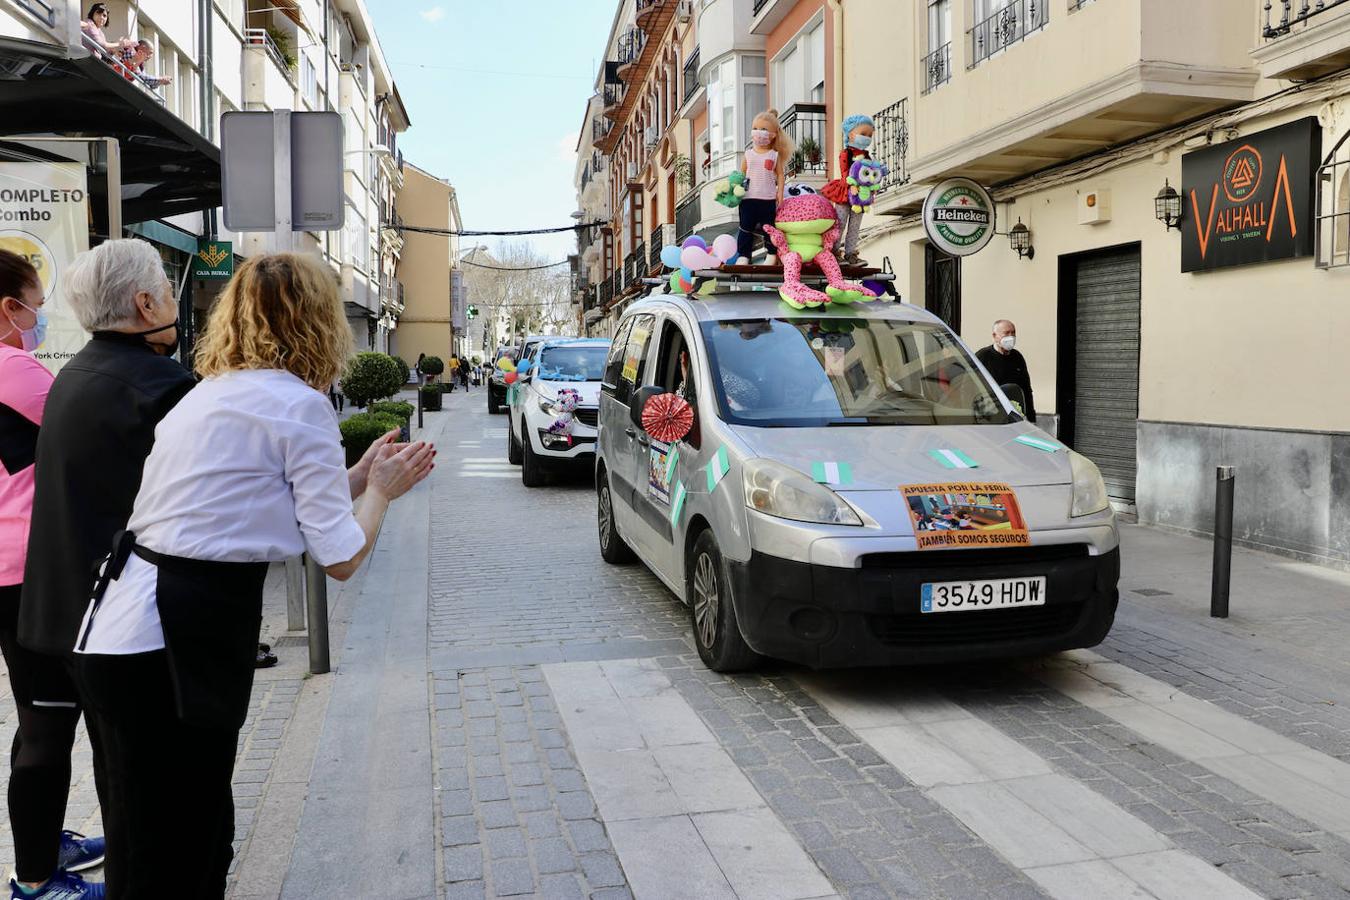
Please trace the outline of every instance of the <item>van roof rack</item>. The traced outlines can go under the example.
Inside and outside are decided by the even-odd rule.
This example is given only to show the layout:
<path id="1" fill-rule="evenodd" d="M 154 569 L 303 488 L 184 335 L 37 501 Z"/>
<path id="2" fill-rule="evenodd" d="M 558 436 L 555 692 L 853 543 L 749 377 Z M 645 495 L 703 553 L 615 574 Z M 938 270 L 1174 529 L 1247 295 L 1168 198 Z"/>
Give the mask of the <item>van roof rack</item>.
<path id="1" fill-rule="evenodd" d="M 780 285 L 784 282 L 782 266 L 754 265 L 730 265 L 715 269 L 695 270 L 694 275 L 694 294 L 709 282 L 715 282 L 720 290 L 732 291 L 745 290 L 760 290 L 763 285 Z M 884 257 L 882 268 L 857 266 L 841 266 L 844 277 L 848 280 L 877 282 L 897 302 L 903 302 L 895 286 L 896 276 L 893 271 L 889 257 Z M 826 276 L 816 266 L 807 263 L 800 279 L 805 285 L 824 286 L 827 282 Z M 642 283 L 655 287 L 665 287 L 665 293 L 670 293 L 669 277 L 661 278 L 644 278 Z"/>

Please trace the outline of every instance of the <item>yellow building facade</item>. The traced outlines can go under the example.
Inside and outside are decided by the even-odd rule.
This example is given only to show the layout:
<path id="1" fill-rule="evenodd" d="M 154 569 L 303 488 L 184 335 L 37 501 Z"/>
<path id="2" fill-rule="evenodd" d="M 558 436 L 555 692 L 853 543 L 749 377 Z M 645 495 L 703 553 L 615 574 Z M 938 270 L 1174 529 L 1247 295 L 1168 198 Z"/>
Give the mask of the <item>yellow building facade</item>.
<path id="1" fill-rule="evenodd" d="M 454 337 L 452 302 L 452 283 L 455 279 L 459 239 L 451 235 L 429 234 L 408 231 L 403 234 L 405 242 L 398 267 L 398 288 L 402 293 L 404 307 L 391 351 L 413 365 L 420 354 L 439 357 L 448 363 L 451 356 Z M 462 226 L 455 190 L 450 183 L 405 161 L 403 182 L 397 201 L 399 212 L 405 221 L 424 227 L 458 231 Z"/>

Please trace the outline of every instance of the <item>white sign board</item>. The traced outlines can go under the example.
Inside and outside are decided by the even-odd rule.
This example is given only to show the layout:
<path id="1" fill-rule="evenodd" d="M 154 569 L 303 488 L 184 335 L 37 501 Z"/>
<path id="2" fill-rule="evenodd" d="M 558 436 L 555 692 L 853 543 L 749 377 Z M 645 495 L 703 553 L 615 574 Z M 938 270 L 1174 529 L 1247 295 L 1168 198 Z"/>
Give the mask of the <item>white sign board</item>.
<path id="1" fill-rule="evenodd" d="M 951 256 L 965 256 L 973 254 L 984 248 L 993 237 L 996 227 L 996 211 L 993 199 L 983 186 L 968 178 L 956 177 L 939 182 L 929 193 L 923 205 L 922 220 L 926 235 L 935 248 Z"/>
<path id="2" fill-rule="evenodd" d="M 285 218 L 285 210 L 278 210 L 276 172 L 282 171 L 284 180 L 289 180 L 291 204 L 289 215 L 292 231 L 328 231 L 341 229 L 344 221 L 343 176 L 343 125 L 341 115 L 335 112 L 226 112 L 221 120 L 221 159 L 224 226 L 235 232 L 271 232 L 277 229 L 279 212 Z"/>
<path id="3" fill-rule="evenodd" d="M 44 309 L 49 323 L 46 340 L 33 354 L 55 374 L 89 339 L 71 311 L 65 296 L 63 278 L 66 269 L 78 253 L 88 250 L 89 208 L 85 165 L 80 163 L 20 162 L 0 162 L 0 249 L 11 251 L 29 260 L 39 272 L 45 299 Z"/>
<path id="4" fill-rule="evenodd" d="M 461 330 L 466 329 L 467 321 L 467 297 L 462 270 L 454 269 L 451 273 L 452 329 Z"/>

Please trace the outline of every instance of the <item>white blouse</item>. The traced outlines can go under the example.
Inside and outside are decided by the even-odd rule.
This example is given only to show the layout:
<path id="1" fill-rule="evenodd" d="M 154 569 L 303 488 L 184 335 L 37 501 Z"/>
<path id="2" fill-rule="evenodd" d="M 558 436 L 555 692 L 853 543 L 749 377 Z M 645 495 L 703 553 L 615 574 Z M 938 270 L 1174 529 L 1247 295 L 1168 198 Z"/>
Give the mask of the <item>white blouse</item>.
<path id="1" fill-rule="evenodd" d="M 241 370 L 206 379 L 194 389 L 158 424 L 129 525 L 140 545 L 161 554 L 199 560 L 235 562 L 276 562 L 307 552 L 323 567 L 351 560 L 365 546 L 365 533 L 355 518 L 336 414 L 326 397 L 286 370 Z M 163 649 L 164 641 L 156 601 L 157 567 L 133 554 L 119 578 L 110 584 L 90 629 L 88 611 L 79 633 L 90 632 L 83 653 L 122 655 Z"/>

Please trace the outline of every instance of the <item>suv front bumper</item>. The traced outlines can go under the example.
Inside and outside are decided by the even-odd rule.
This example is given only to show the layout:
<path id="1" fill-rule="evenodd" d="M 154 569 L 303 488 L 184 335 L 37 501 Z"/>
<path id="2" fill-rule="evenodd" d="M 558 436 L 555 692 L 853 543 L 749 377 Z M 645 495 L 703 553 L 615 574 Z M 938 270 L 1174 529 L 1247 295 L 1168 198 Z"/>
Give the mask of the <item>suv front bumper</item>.
<path id="1" fill-rule="evenodd" d="M 865 555 L 860 568 L 845 568 L 792 561 L 753 551 L 748 563 L 727 559 L 738 623 L 749 646 L 763 655 L 821 668 L 936 663 L 1035 655 L 1097 645 L 1111 629 L 1118 600 L 1119 548 L 1091 556 L 1085 543 L 990 550 L 919 551 Z M 1041 606 L 923 614 L 919 612 L 922 584 L 1038 575 L 1046 578 L 1046 604 Z"/>

